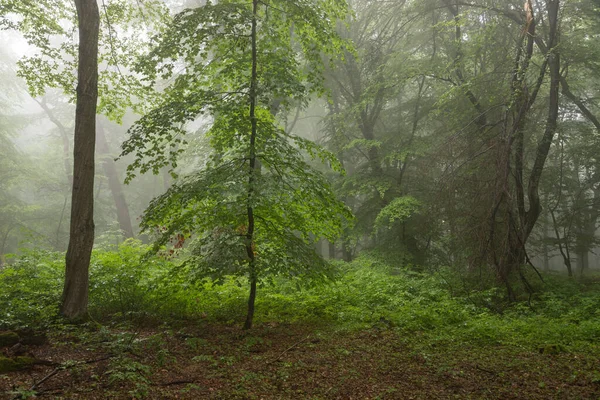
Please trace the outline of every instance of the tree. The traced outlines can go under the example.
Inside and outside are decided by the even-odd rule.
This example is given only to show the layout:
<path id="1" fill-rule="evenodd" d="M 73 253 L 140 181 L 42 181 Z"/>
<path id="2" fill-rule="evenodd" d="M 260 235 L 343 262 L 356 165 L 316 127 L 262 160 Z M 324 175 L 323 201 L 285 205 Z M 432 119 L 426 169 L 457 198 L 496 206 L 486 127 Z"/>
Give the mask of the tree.
<path id="1" fill-rule="evenodd" d="M 514 300 L 516 296 L 512 286 L 514 276 L 520 279 L 526 290 L 531 291 L 522 269 L 527 260 L 526 247 L 541 210 L 539 184 L 557 128 L 558 110 L 558 87 L 560 67 L 558 31 L 559 1 L 549 1 L 535 9 L 530 1 L 519 13 L 515 7 L 496 7 L 494 3 L 485 1 L 467 3 L 443 0 L 446 23 L 441 24 L 439 56 L 448 62 L 434 74 L 438 80 L 448 84 L 437 105 L 449 135 L 445 146 L 448 182 L 446 186 L 447 216 L 453 236 L 462 237 L 459 248 L 472 267 L 490 267 L 501 284 L 506 286 L 508 299 Z M 539 129 L 534 121 L 540 118 L 547 120 L 544 129 Z"/>
<path id="2" fill-rule="evenodd" d="M 97 109 L 114 120 L 120 121 L 128 107 L 138 111 L 153 101 L 141 89 L 135 76 L 123 73 L 135 54 L 143 49 L 146 35 L 140 34 L 140 29 L 155 28 L 159 24 L 165 7 L 161 2 L 150 0 L 141 5 L 138 1 L 118 0 L 103 5 L 105 29 L 100 33 L 100 14 L 96 1 L 75 1 L 76 14 L 72 10 L 73 4 L 69 1 L 27 3 L 11 0 L 3 0 L 0 4 L 0 27 L 17 29 L 23 33 L 29 44 L 36 47 L 38 52 L 19 61 L 19 73 L 27 82 L 30 94 L 35 97 L 43 95 L 48 87 L 60 88 L 76 102 L 73 188 L 71 210 L 70 240 L 66 258 L 66 277 L 61 310 L 62 314 L 70 318 L 79 318 L 86 312 L 89 259 L 94 239 L 93 204 L 95 132 L 95 116 Z M 74 42 L 69 30 L 75 22 L 79 27 L 79 43 Z M 98 76 L 98 57 L 100 44 L 103 50 L 101 61 L 108 67 L 102 69 L 100 82 Z M 122 25 L 132 29 L 124 29 L 119 38 L 114 28 Z M 5 18 L 11 14 L 16 14 L 20 18 Z M 99 88 L 101 102 L 97 104 Z M 130 232 L 131 228 L 127 227 L 123 231 Z"/>
<path id="3" fill-rule="evenodd" d="M 134 237 L 128 205 L 122 187 L 114 157 L 111 153 L 110 148 L 102 122 L 99 116 L 97 118 L 97 148 L 105 177 L 107 178 L 109 190 L 114 203 L 116 216 L 120 231 L 126 239 Z M 73 171 L 70 160 L 71 159 L 70 144 L 70 128 L 65 126 L 57 114 L 57 106 L 51 106 L 48 101 L 45 95 L 41 100 L 33 99 L 41 107 L 48 118 L 56 127 L 62 143 L 63 155 L 63 162 L 70 191 L 72 185 L 73 177 L 72 178 Z"/>
<path id="4" fill-rule="evenodd" d="M 93 219 L 96 125 L 96 111 L 98 95 L 98 43 L 100 19 L 96 0 L 75 0 L 78 18 L 79 40 L 76 109 L 74 144 L 74 159 L 73 185 L 71 207 L 70 238 L 66 258 L 65 282 L 61 302 L 61 312 L 66 318 L 77 319 L 87 314 L 88 295 L 89 266 L 94 239 L 94 223 Z"/>
<path id="5" fill-rule="evenodd" d="M 174 81 L 165 89 L 163 103 L 140 119 L 130 131 L 131 137 L 123 144 L 123 154 L 135 153 L 136 159 L 130 167 L 130 180 L 136 170 L 159 172 L 165 166 L 176 167 L 179 154 L 186 143 L 184 125 L 206 115 L 212 119 L 207 133 L 213 152 L 194 172 L 181 178 L 163 195 L 154 200 L 146 211 L 141 226 L 146 230 L 160 230 L 155 250 L 177 235 L 192 236 L 190 256 L 183 265 L 196 277 L 211 277 L 219 281 L 228 275 L 247 276 L 250 288 L 245 330 L 252 326 L 257 285 L 275 274 L 297 278 L 320 279 L 334 273 L 312 247 L 315 238 L 326 237 L 333 240 L 340 231 L 343 217 L 349 217 L 348 210 L 336 199 L 326 179 L 306 163 L 301 151 L 325 161 L 335 168 L 340 165 L 332 155 L 308 140 L 286 133 L 277 120 L 277 116 L 289 112 L 291 105 L 305 105 L 312 93 L 322 93 L 323 54 L 336 55 L 342 50 L 343 43 L 335 32 L 336 22 L 345 17 L 347 6 L 340 0 L 293 2 L 282 0 L 225 1 L 179 12 L 163 35 L 157 38 L 158 45 L 138 66 L 153 86 L 158 78 Z M 182 67 L 183 72 L 175 77 L 174 71 Z"/>
<path id="6" fill-rule="evenodd" d="M 328 70 L 326 83 L 332 93 L 327 120 L 326 139 L 328 145 L 348 167 L 348 176 L 341 178 L 339 183 L 341 196 L 353 207 L 357 217 L 356 225 L 347 230 L 343 246 L 344 259 L 350 259 L 355 247 L 367 247 L 389 255 L 399 262 L 421 264 L 425 263 L 418 226 L 424 226 L 418 218 L 416 191 L 408 184 L 413 174 L 414 156 L 425 135 L 421 136 L 421 123 L 431 106 L 428 94 L 431 79 L 423 74 L 424 59 L 412 55 L 419 49 L 421 53 L 430 46 L 430 33 L 419 3 L 402 1 L 392 4 L 386 1 L 353 1 L 355 16 L 341 29 L 343 36 L 351 39 L 356 49 L 355 53 L 348 52 L 333 68 Z"/>

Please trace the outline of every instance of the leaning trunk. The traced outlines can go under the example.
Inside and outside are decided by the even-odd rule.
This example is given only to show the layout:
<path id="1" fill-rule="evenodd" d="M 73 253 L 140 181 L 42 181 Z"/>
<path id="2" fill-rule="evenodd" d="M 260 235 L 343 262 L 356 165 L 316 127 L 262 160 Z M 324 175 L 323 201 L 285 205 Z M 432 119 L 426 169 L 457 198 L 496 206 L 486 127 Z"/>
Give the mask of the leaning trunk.
<path id="1" fill-rule="evenodd" d="M 94 165 L 95 140 L 96 130 L 95 126 L 98 84 L 98 54 L 99 12 L 96 0 L 74 0 L 77 10 L 79 31 L 78 74 L 74 143 L 74 165 L 69 246 L 67 250 L 65 280 L 60 311 L 66 318 L 75 319 L 83 317 L 87 312 L 88 296 L 89 266 L 94 238 L 93 203 L 94 177 L 95 170 Z"/>

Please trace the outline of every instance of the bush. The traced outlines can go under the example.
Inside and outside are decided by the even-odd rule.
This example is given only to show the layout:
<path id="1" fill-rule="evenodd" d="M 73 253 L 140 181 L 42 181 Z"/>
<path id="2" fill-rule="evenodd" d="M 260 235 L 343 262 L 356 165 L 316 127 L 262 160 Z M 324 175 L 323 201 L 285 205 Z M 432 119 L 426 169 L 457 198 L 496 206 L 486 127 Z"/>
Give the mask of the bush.
<path id="1" fill-rule="evenodd" d="M 0 270 L 0 308 L 0 329 L 15 328 L 21 328 L 45 326 L 56 317 L 64 278 L 64 256 L 60 253 L 31 250 L 24 250 L 23 254 L 12 264 Z"/>
<path id="2" fill-rule="evenodd" d="M 276 278 L 257 292 L 256 322 L 295 322 L 327 324 L 347 329 L 393 329 L 409 335 L 417 334 L 430 340 L 448 343 L 509 344 L 535 348 L 540 345 L 555 344 L 584 349 L 600 339 L 600 296 L 598 287 L 552 276 L 546 277 L 546 283 L 532 299 L 531 306 L 526 303 L 516 303 L 497 314 L 489 304 L 496 304 L 500 296 L 498 289 L 459 294 L 439 271 L 434 274 L 418 273 L 405 268 L 392 268 L 374 257 L 365 257 L 350 263 L 335 263 L 339 278 L 334 282 L 299 290 L 295 280 Z M 247 303 L 247 281 L 241 278 L 228 278 L 220 285 L 207 279 L 190 283 L 186 269 L 179 268 L 176 262 L 159 257 L 144 257 L 148 249 L 138 242 L 128 241 L 120 246 L 118 251 L 94 250 L 90 272 L 90 312 L 98 319 L 136 319 L 142 316 L 162 321 L 178 319 L 232 323 L 238 324 L 244 319 Z M 26 251 L 10 266 L 0 271 L 0 309 L 8 311 L 0 315 L 0 329 L 47 326 L 56 317 L 63 280 L 64 259 L 62 254 L 39 251 Z"/>

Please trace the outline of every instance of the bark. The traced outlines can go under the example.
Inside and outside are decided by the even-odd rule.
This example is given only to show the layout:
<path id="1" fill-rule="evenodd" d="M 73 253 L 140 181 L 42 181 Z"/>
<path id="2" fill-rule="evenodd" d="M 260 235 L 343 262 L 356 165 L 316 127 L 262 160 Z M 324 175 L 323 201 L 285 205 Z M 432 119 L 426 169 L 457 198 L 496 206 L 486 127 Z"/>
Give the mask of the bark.
<path id="1" fill-rule="evenodd" d="M 255 227 L 253 201 L 255 194 L 255 181 L 257 170 L 256 143 L 257 129 L 258 129 L 256 113 L 258 77 L 257 68 L 257 20 L 258 0 L 253 0 L 253 10 L 251 34 L 252 50 L 252 65 L 250 89 L 249 95 L 250 107 L 250 119 L 251 125 L 248 185 L 247 208 L 247 212 L 248 224 L 246 238 L 246 249 L 249 260 L 249 269 L 250 291 L 247 314 L 243 329 L 247 330 L 252 327 L 255 305 L 257 278 L 256 260 L 254 250 L 254 231 Z"/>
<path id="2" fill-rule="evenodd" d="M 108 185 L 114 201 L 115 205 L 118 223 L 121 231 L 126 239 L 134 237 L 128 205 L 124 194 L 122 188 L 121 182 L 119 178 L 114 159 L 110 155 L 110 150 L 102 123 L 98 121 L 96 126 L 97 128 L 98 150 L 103 159 L 102 163 L 103 169 L 108 181 Z"/>
<path id="3" fill-rule="evenodd" d="M 552 218 L 553 226 L 555 235 L 561 256 L 562 256 L 565 267 L 567 268 L 568 276 L 571 277 L 573 276 L 573 272 L 568 242 L 565 234 L 563 238 L 561 238 L 554 210 L 550 210 L 550 214 Z M 564 246 L 562 245 L 564 240 Z"/>
<path id="4" fill-rule="evenodd" d="M 549 51 L 547 55 L 547 66 L 550 77 L 550 89 L 548 105 L 548 113 L 544 133 L 536 148 L 534 164 L 528 178 L 527 193 L 528 209 L 525 209 L 525 200 L 522 159 L 523 155 L 522 145 L 517 143 L 515 180 L 517 192 L 518 225 L 512 227 L 509 232 L 509 255 L 507 264 L 503 267 L 507 269 L 506 276 L 516 267 L 526 288 L 530 288 L 520 269 L 526 260 L 526 251 L 525 246 L 541 212 L 541 207 L 539 195 L 539 184 L 550 148 L 556 134 L 559 108 L 560 60 L 558 49 L 558 20 L 559 0 L 551 0 L 547 2 L 549 29 Z M 528 38 L 525 62 L 529 65 L 529 54 L 533 51 L 534 33 L 532 29 L 535 24 L 530 0 L 528 3 L 528 16 L 526 25 Z M 525 110 L 528 111 L 535 100 L 539 89 L 539 84 L 530 97 L 524 99 Z M 544 75 L 545 63 L 538 79 L 538 85 Z M 522 129 L 518 130 L 519 137 L 523 134 Z M 510 292 L 507 276 L 505 282 Z M 516 122 L 521 123 L 522 119 Z"/>
<path id="5" fill-rule="evenodd" d="M 533 229 L 541 211 L 539 195 L 539 185 L 544 166 L 552 143 L 557 129 L 559 106 L 560 62 L 560 55 L 558 51 L 558 20 L 559 0 L 548 0 L 548 18 L 550 26 L 550 33 L 548 61 L 548 65 L 550 76 L 550 89 L 548 110 L 548 114 L 545 131 L 543 136 L 537 147 L 536 156 L 529 180 L 528 191 L 529 209 L 525 218 L 524 230 L 525 240 Z"/>
<path id="6" fill-rule="evenodd" d="M 600 133 L 600 121 L 596 117 L 586 106 L 582 100 L 573 94 L 565 77 L 561 76 L 560 78 L 560 82 L 563 94 L 568 98 L 578 107 L 580 111 L 589 121 L 593 123 L 593 124 Z"/>
<path id="7" fill-rule="evenodd" d="M 548 233 L 550 226 L 549 216 L 549 212 L 546 212 L 544 216 L 543 225 L 542 243 L 543 261 L 543 270 L 547 273 L 550 269 L 550 263 L 549 250 L 548 241 L 549 237 Z M 548 196 L 546 193 L 545 200 L 545 204 L 548 204 L 549 200 L 548 201 Z"/>
<path id="8" fill-rule="evenodd" d="M 491 228 L 490 243 L 494 238 L 497 225 L 496 219 L 499 214 L 503 221 L 508 221 L 506 227 L 500 227 L 502 236 L 496 235 L 500 240 L 499 256 L 493 246 L 494 263 L 499 280 L 505 285 L 510 300 L 515 300 L 515 295 L 510 282 L 510 277 L 514 271 L 518 272 L 524 286 L 531 292 L 532 288 L 527 281 L 521 268 L 527 260 L 526 244 L 541 212 L 539 193 L 539 184 L 546 160 L 557 129 L 559 99 L 560 63 L 558 48 L 558 18 L 559 0 L 552 0 L 547 2 L 549 29 L 548 51 L 544 52 L 548 57 L 541 66 L 536 84 L 531 87 L 526 83 L 526 74 L 530 66 L 535 42 L 539 40 L 531 0 L 525 3 L 526 17 L 522 40 L 524 50 L 520 44 L 516 57 L 512 82 L 513 100 L 512 118 L 508 113 L 505 120 L 506 138 L 506 150 L 503 156 L 504 164 L 499 182 L 499 194 L 490 219 Z M 532 169 L 528 176 L 524 176 L 525 154 L 525 144 L 524 135 L 528 115 L 536 99 L 546 74 L 548 69 L 550 77 L 550 90 L 545 130 L 535 150 L 535 157 Z M 512 176 L 514 186 L 509 184 Z"/>
<path id="9" fill-rule="evenodd" d="M 98 56 L 99 12 L 96 0 L 75 0 L 78 18 L 79 33 L 78 70 L 78 81 L 76 97 L 76 109 L 74 143 L 74 166 L 69 247 L 66 256 L 66 271 L 60 311 L 62 315 L 70 319 L 80 319 L 87 313 L 89 277 L 89 266 L 94 238 L 93 201 L 95 158 L 96 113 L 98 90 Z"/>
<path id="10" fill-rule="evenodd" d="M 583 276 L 585 270 L 589 268 L 589 254 L 593 247 L 595 242 L 595 237 L 597 222 L 600 215 L 600 210 L 598 206 L 600 202 L 600 188 L 596 187 L 592 187 L 594 196 L 591 204 L 584 204 L 582 207 L 583 218 L 582 225 L 578 231 L 576 241 L 578 270 L 580 275 Z"/>

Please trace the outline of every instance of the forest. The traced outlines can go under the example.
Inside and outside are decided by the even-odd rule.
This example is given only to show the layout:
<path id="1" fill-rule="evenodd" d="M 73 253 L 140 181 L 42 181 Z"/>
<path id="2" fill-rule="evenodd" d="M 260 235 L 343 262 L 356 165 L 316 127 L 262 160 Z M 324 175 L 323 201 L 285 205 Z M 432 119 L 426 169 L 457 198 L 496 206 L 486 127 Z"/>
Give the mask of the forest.
<path id="1" fill-rule="evenodd" d="M 600 0 L 0 0 L 0 399 L 600 399 Z"/>

